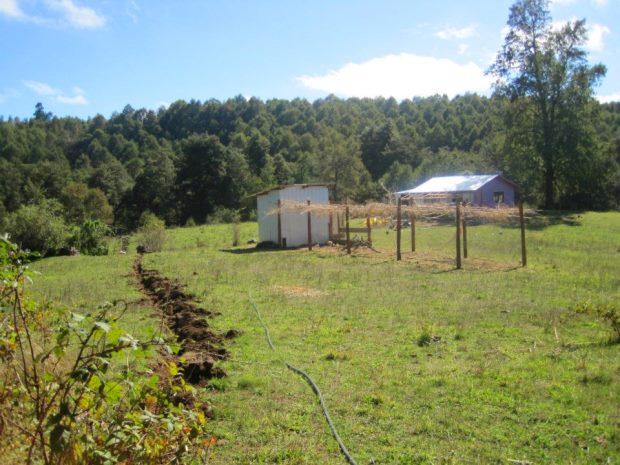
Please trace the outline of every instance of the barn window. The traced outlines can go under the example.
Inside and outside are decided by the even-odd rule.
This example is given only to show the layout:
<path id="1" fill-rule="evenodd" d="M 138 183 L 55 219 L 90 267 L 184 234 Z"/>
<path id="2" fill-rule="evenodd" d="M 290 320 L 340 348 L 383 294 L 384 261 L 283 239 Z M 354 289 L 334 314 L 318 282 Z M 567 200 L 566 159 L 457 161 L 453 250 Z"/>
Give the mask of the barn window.
<path id="1" fill-rule="evenodd" d="M 493 192 L 493 202 L 497 204 L 504 203 L 504 193 L 503 191 Z"/>

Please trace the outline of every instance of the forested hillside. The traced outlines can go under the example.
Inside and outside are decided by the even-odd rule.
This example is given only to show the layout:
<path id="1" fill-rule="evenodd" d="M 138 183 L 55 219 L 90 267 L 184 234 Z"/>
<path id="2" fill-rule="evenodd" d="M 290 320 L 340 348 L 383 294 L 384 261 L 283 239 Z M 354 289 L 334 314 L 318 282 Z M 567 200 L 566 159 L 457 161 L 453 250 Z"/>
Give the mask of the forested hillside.
<path id="1" fill-rule="evenodd" d="M 379 198 L 388 190 L 407 188 L 437 174 L 500 172 L 520 185 L 524 200 L 533 205 L 542 205 L 544 188 L 540 165 L 534 157 L 529 128 L 520 123 L 520 113 L 512 109 L 508 99 L 465 95 L 450 100 L 445 95 L 399 102 L 394 99 L 340 99 L 332 96 L 312 102 L 300 99 L 263 101 L 239 96 L 225 101 L 178 101 L 157 111 L 127 107 L 107 119 L 100 115 L 87 120 L 53 117 L 38 103 L 32 118 L 25 120 L 11 118 L 0 121 L 0 219 L 4 220 L 21 208 L 36 208 L 32 215 L 45 214 L 74 225 L 95 218 L 128 230 L 135 227 L 141 214 L 148 209 L 172 225 L 206 221 L 208 217 L 239 209 L 244 216 L 250 216 L 254 203 L 249 195 L 273 185 L 319 181 L 333 183 L 334 200 L 350 199 L 359 202 Z M 620 103 L 601 105 L 591 100 L 580 123 L 581 136 L 571 145 L 572 130 L 563 135 L 572 149 L 563 153 L 556 178 L 554 204 L 560 208 L 616 209 L 620 201 Z"/>

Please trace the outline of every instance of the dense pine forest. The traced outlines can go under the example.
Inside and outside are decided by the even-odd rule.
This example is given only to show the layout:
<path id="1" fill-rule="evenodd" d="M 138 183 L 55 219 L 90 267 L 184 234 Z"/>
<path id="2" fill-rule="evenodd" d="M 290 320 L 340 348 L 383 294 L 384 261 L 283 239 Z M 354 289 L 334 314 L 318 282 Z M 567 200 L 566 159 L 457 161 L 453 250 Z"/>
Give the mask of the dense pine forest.
<path id="1" fill-rule="evenodd" d="M 239 214 L 243 218 L 251 218 L 254 205 L 252 194 L 279 183 L 332 182 L 334 200 L 350 199 L 359 202 L 382 198 L 386 192 L 410 187 L 436 174 L 500 172 L 520 185 L 522 198 L 533 206 L 543 205 L 544 197 L 541 164 L 533 144 L 533 129 L 522 121 L 525 110 L 515 111 L 508 98 L 488 98 L 469 94 L 450 99 L 443 95 L 399 102 L 394 99 L 342 99 L 331 96 L 312 102 L 302 99 L 265 101 L 240 96 L 224 101 L 178 101 L 157 111 L 127 107 L 109 118 L 99 115 L 87 120 L 53 116 L 38 103 L 31 119 L 9 118 L 0 122 L 0 219 L 5 230 L 57 227 L 82 224 L 86 220 L 99 220 L 120 230 L 133 230 L 146 210 L 165 220 L 169 226 L 231 218 Z M 614 209 L 620 204 L 620 103 L 600 104 L 592 99 L 576 125 L 568 123 L 562 137 L 554 184 L 554 207 L 565 209 Z"/>

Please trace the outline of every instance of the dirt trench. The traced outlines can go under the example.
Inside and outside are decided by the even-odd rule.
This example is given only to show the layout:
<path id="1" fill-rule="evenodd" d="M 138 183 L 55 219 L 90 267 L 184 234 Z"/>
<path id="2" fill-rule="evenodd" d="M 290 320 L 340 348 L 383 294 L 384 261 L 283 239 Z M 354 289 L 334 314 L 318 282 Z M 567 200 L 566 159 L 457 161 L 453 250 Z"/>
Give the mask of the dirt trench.
<path id="1" fill-rule="evenodd" d="M 223 335 L 215 333 L 210 329 L 207 319 L 219 314 L 196 306 L 194 297 L 185 291 L 185 287 L 177 282 L 162 276 L 157 270 L 145 269 L 142 265 L 142 256 L 138 255 L 134 263 L 134 272 L 138 281 L 140 289 L 161 312 L 165 325 L 176 335 L 181 348 L 176 356 L 176 362 L 183 370 L 183 375 L 187 382 L 197 385 L 206 385 L 211 378 L 220 378 L 226 375 L 223 369 L 216 366 L 217 362 L 229 358 L 229 353 L 224 346 L 225 340 L 237 337 L 238 331 L 230 330 Z"/>

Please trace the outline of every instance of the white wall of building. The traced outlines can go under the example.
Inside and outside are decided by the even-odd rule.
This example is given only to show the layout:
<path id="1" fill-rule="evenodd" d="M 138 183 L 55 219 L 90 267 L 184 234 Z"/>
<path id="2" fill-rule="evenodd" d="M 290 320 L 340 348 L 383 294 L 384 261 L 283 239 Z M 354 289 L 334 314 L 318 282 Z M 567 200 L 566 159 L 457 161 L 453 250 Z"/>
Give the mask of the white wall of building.
<path id="1" fill-rule="evenodd" d="M 268 215 L 269 211 L 277 208 L 278 200 L 293 202 L 306 203 L 309 199 L 312 204 L 329 204 L 329 194 L 327 186 L 315 186 L 293 185 L 281 189 L 268 192 L 257 197 L 257 210 L 259 225 L 259 238 L 261 242 L 265 241 L 278 242 L 277 215 Z M 281 225 L 282 237 L 286 242 L 287 247 L 298 247 L 307 245 L 307 213 L 291 212 L 283 212 L 281 216 Z M 325 244 L 329 239 L 329 219 L 327 215 L 319 215 L 314 214 L 311 219 L 312 227 L 312 243 Z"/>

